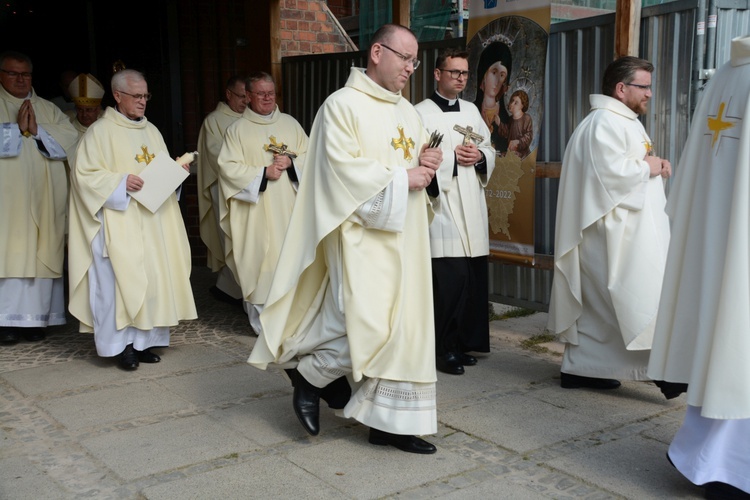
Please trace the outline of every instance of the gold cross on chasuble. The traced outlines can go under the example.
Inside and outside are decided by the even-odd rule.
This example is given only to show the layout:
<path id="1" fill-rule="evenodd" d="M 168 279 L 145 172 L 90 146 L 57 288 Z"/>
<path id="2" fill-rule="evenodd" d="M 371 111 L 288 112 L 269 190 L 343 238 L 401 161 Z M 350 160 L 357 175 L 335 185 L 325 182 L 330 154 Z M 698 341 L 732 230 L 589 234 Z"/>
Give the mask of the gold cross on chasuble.
<path id="1" fill-rule="evenodd" d="M 718 109 L 717 117 L 715 118 L 707 117 L 707 126 L 709 130 L 713 132 L 711 147 L 713 148 L 719 137 L 720 133 L 724 130 L 734 127 L 735 123 L 724 121 L 722 118 L 726 104 L 727 103 L 721 102 Z"/>
<path id="2" fill-rule="evenodd" d="M 270 143 L 263 146 L 264 150 L 268 152 L 269 151 L 276 155 L 285 155 L 293 159 L 297 157 L 296 153 L 288 149 L 288 146 L 281 142 L 276 142 L 275 136 L 269 136 Z"/>
<path id="3" fill-rule="evenodd" d="M 403 127 L 399 125 L 397 128 L 399 132 L 399 138 L 394 138 L 391 140 L 391 144 L 394 150 L 403 149 L 404 151 L 404 160 L 410 160 L 413 158 L 409 150 L 409 149 L 414 147 L 414 141 L 410 138 L 406 138 Z"/>
<path id="4" fill-rule="evenodd" d="M 143 145 L 141 148 L 143 152 L 143 154 L 136 154 L 135 158 L 137 162 L 145 162 L 147 166 L 150 162 L 150 161 L 154 159 L 155 155 L 153 154 L 149 154 L 148 151 L 147 146 Z"/>
<path id="5" fill-rule="evenodd" d="M 473 141 L 477 144 L 484 140 L 484 137 L 474 132 L 471 126 L 462 127 L 456 123 L 452 129 L 463 135 L 462 145 L 465 146 L 469 145 L 470 142 Z"/>

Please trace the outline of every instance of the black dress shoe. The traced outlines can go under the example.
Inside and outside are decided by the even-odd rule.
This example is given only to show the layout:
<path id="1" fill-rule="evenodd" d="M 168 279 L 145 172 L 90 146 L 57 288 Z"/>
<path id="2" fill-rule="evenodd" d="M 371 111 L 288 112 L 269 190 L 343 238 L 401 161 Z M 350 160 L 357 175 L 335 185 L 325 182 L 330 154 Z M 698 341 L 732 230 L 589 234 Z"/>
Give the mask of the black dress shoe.
<path id="1" fill-rule="evenodd" d="M 458 356 L 461 364 L 465 366 L 472 366 L 476 365 L 478 361 L 477 358 L 471 355 L 464 353 L 459 353 Z"/>
<path id="2" fill-rule="evenodd" d="M 150 348 L 140 351 L 135 350 L 138 360 L 139 361 L 145 363 L 156 363 L 161 360 L 160 356 L 150 351 Z"/>
<path id="3" fill-rule="evenodd" d="M 329 408 L 336 409 L 343 409 L 349 401 L 351 397 L 351 387 L 346 377 L 342 376 L 329 384 L 321 390 L 320 397 L 328 404 Z"/>
<path id="4" fill-rule="evenodd" d="M 0 343 L 5 344 L 13 344 L 17 342 L 19 338 L 18 329 L 9 327 L 2 327 L 0 330 Z"/>
<path id="5" fill-rule="evenodd" d="M 569 389 L 580 388 L 602 389 L 605 390 L 618 388 L 621 384 L 618 380 L 611 379 L 595 378 L 576 375 L 561 372 L 561 387 Z"/>
<path id="6" fill-rule="evenodd" d="M 436 358 L 436 366 L 439 371 L 450 374 L 459 375 L 466 373 L 465 371 L 458 354 L 450 352 Z"/>
<path id="7" fill-rule="evenodd" d="M 235 298 L 221 290 L 217 286 L 213 286 L 208 290 L 214 298 L 220 301 L 230 304 L 242 307 L 243 299 L 241 298 Z"/>
<path id="8" fill-rule="evenodd" d="M 709 500 L 750 500 L 750 493 L 744 491 L 736 487 L 726 483 L 718 482 L 709 482 L 704 485 L 705 489 L 704 497 Z"/>
<path id="9" fill-rule="evenodd" d="M 368 442 L 375 445 L 390 445 L 406 452 L 420 454 L 434 454 L 437 450 L 435 446 L 428 442 L 420 438 L 410 435 L 402 435 L 394 434 L 379 430 L 371 427 Z"/>
<path id="10" fill-rule="evenodd" d="M 45 331 L 41 328 L 23 328 L 23 336 L 26 341 L 34 342 L 44 340 L 46 337 Z"/>
<path id="11" fill-rule="evenodd" d="M 328 384 L 328 385 L 320 390 L 320 398 L 324 400 L 328 404 L 329 408 L 336 409 L 343 409 L 346 405 L 351 397 L 351 388 L 346 377 L 342 376 Z M 297 373 L 295 369 L 284 369 L 291 381 L 294 388 L 296 386 Z"/>
<path id="12" fill-rule="evenodd" d="M 669 400 L 677 397 L 681 394 L 687 392 L 688 384 L 684 383 L 676 383 L 664 381 L 654 381 L 655 385 L 660 388 L 661 391 L 665 398 Z"/>
<path id="13" fill-rule="evenodd" d="M 319 423 L 319 405 L 321 394 L 321 389 L 314 386 L 307 381 L 296 369 L 287 370 L 291 378 L 294 387 L 293 400 L 293 408 L 300 422 L 307 432 L 313 436 L 318 435 L 320 430 Z"/>
<path id="14" fill-rule="evenodd" d="M 132 344 L 128 344 L 124 351 L 120 354 L 119 365 L 122 369 L 131 371 L 137 369 L 139 365 L 138 358 Z"/>

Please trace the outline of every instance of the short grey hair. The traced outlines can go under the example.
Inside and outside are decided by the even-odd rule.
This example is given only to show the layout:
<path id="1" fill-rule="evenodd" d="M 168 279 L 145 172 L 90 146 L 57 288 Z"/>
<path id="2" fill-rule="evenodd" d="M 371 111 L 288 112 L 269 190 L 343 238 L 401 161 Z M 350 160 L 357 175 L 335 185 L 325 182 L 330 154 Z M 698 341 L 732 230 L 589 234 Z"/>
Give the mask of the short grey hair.
<path id="1" fill-rule="evenodd" d="M 111 80 L 111 87 L 112 91 L 126 91 L 130 82 L 134 82 L 146 81 L 145 76 L 139 71 L 131 69 L 123 69 L 114 74 Z"/>

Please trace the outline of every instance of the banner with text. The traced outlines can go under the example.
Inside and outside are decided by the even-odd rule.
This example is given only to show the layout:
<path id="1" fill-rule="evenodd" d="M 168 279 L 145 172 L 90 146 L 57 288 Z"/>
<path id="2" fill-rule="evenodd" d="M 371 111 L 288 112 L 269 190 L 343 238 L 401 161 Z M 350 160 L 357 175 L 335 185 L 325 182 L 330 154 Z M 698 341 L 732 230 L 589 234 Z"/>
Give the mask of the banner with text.
<path id="1" fill-rule="evenodd" d="M 470 76 L 463 98 L 476 104 L 490 129 L 492 142 L 496 151 L 495 168 L 485 192 L 489 214 L 490 253 L 492 258 L 526 264 L 534 264 L 534 213 L 535 169 L 543 107 L 546 56 L 550 25 L 550 0 L 473 0 L 470 5 L 467 49 L 469 53 Z"/>

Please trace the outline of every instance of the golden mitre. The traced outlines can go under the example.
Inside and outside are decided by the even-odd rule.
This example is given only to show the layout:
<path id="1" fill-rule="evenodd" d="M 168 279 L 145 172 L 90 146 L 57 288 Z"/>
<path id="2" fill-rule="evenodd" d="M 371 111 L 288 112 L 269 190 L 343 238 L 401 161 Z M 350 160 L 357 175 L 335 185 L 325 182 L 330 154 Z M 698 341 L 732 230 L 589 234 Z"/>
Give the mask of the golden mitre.
<path id="1" fill-rule="evenodd" d="M 90 107 L 95 107 L 100 105 L 105 91 L 101 83 L 91 74 L 79 74 L 71 83 L 68 88 L 71 97 L 73 101 L 77 106 Z"/>

